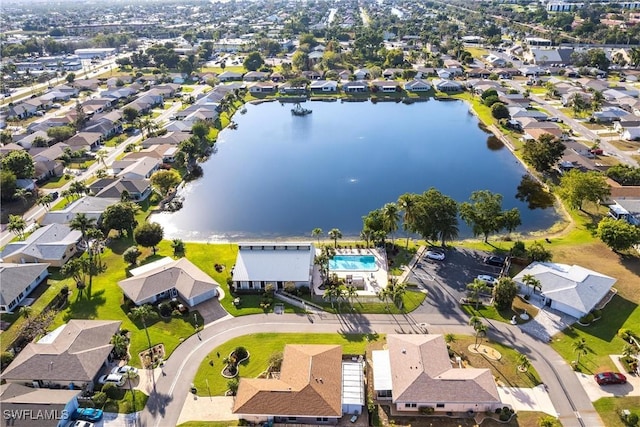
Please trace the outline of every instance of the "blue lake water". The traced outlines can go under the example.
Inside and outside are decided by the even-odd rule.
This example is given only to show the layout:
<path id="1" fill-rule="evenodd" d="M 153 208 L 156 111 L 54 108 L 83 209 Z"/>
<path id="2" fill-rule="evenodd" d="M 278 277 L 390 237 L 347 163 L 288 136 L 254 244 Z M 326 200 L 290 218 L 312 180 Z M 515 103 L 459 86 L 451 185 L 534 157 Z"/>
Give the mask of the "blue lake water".
<path id="1" fill-rule="evenodd" d="M 293 116 L 290 112 L 292 105 L 275 102 L 247 106 L 246 114 L 237 113 L 233 119 L 239 124 L 237 130 L 225 129 L 219 136 L 216 153 L 203 165 L 204 177 L 185 186 L 183 210 L 154 215 L 152 220 L 163 224 L 166 237 L 205 241 L 308 237 L 313 228 L 319 227 L 326 231 L 338 227 L 345 236 L 358 236 L 362 226 L 362 216 L 407 192 L 422 193 L 432 186 L 459 201 L 467 200 L 473 191 L 487 189 L 504 195 L 503 208 L 520 208 L 523 224 L 517 231 L 526 232 L 550 227 L 559 218 L 553 209 L 529 210 L 526 204 L 515 198 L 516 189 L 525 170 L 507 148 L 496 149 L 464 102 L 431 101 L 415 104 L 356 102 L 308 102 L 303 105 L 314 112 L 306 117 Z M 460 221 L 460 238 L 471 237 L 471 231 Z"/>

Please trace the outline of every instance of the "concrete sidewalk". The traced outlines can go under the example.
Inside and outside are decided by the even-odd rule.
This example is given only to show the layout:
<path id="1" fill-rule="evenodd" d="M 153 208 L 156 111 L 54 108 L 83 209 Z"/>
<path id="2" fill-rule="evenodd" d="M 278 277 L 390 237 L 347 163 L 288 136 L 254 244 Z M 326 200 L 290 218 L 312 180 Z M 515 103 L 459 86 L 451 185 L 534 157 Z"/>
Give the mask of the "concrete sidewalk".
<path id="1" fill-rule="evenodd" d="M 521 411 L 537 411 L 546 413 L 555 417 L 558 416 L 548 393 L 543 385 L 539 385 L 533 388 L 498 387 L 499 396 L 502 402 L 512 407 L 516 412 Z"/>

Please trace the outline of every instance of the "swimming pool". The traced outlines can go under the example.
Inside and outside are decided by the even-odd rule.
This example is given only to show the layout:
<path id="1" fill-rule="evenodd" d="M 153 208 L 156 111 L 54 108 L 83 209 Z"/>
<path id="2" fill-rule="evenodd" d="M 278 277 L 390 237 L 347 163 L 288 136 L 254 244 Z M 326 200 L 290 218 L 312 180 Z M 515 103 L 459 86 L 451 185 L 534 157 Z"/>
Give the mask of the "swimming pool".
<path id="1" fill-rule="evenodd" d="M 329 262 L 329 269 L 335 271 L 374 271 L 378 270 L 374 256 L 370 255 L 336 255 Z"/>

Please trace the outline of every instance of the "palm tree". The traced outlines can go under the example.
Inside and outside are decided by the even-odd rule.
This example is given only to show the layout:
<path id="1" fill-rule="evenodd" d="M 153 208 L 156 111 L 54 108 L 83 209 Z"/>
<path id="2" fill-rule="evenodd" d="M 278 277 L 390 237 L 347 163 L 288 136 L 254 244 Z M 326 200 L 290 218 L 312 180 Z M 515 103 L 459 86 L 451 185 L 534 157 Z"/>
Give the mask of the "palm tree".
<path id="1" fill-rule="evenodd" d="M 32 192 L 30 190 L 23 188 L 19 188 L 15 190 L 14 195 L 17 198 L 21 200 L 23 205 L 25 204 L 28 198 L 32 196 Z"/>
<path id="2" fill-rule="evenodd" d="M 392 291 L 388 286 L 376 293 L 376 295 L 381 301 L 385 303 L 385 310 L 389 312 L 389 301 L 392 297 Z"/>
<path id="3" fill-rule="evenodd" d="M 479 305 L 480 301 L 480 294 L 488 291 L 488 287 L 485 282 L 476 278 L 473 282 L 467 285 L 467 288 L 470 298 L 474 300 L 476 304 L 474 309 L 478 310 Z"/>
<path id="4" fill-rule="evenodd" d="M 475 333 L 475 347 L 474 347 L 477 351 L 479 337 L 485 337 L 488 330 L 488 326 L 480 321 L 478 321 L 473 325 Z"/>
<path id="5" fill-rule="evenodd" d="M 114 347 L 114 352 L 117 357 L 121 358 L 125 358 L 127 354 L 128 342 L 126 336 L 120 333 L 116 333 L 111 338 L 110 342 Z"/>
<path id="6" fill-rule="evenodd" d="M 579 339 L 573 342 L 572 347 L 574 351 L 577 355 L 577 359 L 575 364 L 577 367 L 580 363 L 580 357 L 583 355 L 587 355 L 589 350 L 590 350 L 584 338 Z"/>
<path id="7" fill-rule="evenodd" d="M 356 287 L 352 286 L 347 286 L 346 289 L 346 293 L 349 300 L 352 306 L 353 306 L 353 301 L 355 297 L 356 299 L 358 295 Z"/>
<path id="8" fill-rule="evenodd" d="M 85 286 L 85 274 L 88 268 L 88 262 L 87 258 L 74 258 L 62 266 L 61 271 L 62 275 L 66 277 L 72 277 L 76 284 L 78 290 L 78 294 L 77 299 L 79 300 L 83 293 Z"/>
<path id="9" fill-rule="evenodd" d="M 638 354 L 640 351 L 634 344 L 625 344 L 622 350 L 622 354 L 625 358 L 629 358 Z"/>
<path id="10" fill-rule="evenodd" d="M 446 343 L 452 343 L 456 341 L 455 335 L 452 333 L 447 333 L 444 337 Z"/>
<path id="11" fill-rule="evenodd" d="M 74 195 L 78 197 L 82 196 L 83 194 L 87 194 L 89 191 L 88 187 L 82 182 L 80 181 L 75 181 L 71 183 L 69 187 L 69 191 Z"/>
<path id="12" fill-rule="evenodd" d="M 334 308 L 334 301 L 340 296 L 341 292 L 338 286 L 333 285 L 329 287 L 328 287 L 323 294 L 323 299 L 329 300 L 331 304 L 331 307 Z"/>
<path id="13" fill-rule="evenodd" d="M 151 349 L 152 345 L 147 326 L 147 320 L 152 320 L 157 316 L 156 312 L 153 310 L 152 306 L 148 304 L 144 304 L 144 305 L 133 308 L 130 312 L 130 317 L 135 320 L 141 320 L 142 324 L 145 331 L 148 343 L 148 349 Z"/>
<path id="14" fill-rule="evenodd" d="M 409 239 L 409 232 L 416 220 L 417 211 L 416 195 L 409 193 L 405 193 L 399 197 L 397 203 L 399 207 L 403 210 L 403 228 L 407 235 L 406 240 L 406 249 L 408 249 Z"/>
<path id="15" fill-rule="evenodd" d="M 445 222 L 444 221 L 439 224 L 439 232 L 442 246 L 444 249 L 446 241 L 451 241 L 457 239 L 459 232 L 458 224 L 457 221 L 457 217 L 453 217 L 451 221 Z"/>
<path id="16" fill-rule="evenodd" d="M 334 240 L 334 248 L 337 248 L 337 240 L 341 238 L 342 238 L 342 234 L 340 230 L 337 228 L 333 228 L 328 232 L 328 236 L 332 239 Z"/>
<path id="17" fill-rule="evenodd" d="M 33 309 L 31 306 L 22 306 L 19 310 L 19 315 L 22 317 L 26 319 L 29 319 L 32 313 Z"/>
<path id="18" fill-rule="evenodd" d="M 26 229 L 27 225 L 26 221 L 22 217 L 18 215 L 9 215 L 9 223 L 7 227 L 8 231 L 16 234 L 21 241 L 24 237 L 24 230 Z"/>
<path id="19" fill-rule="evenodd" d="M 320 243 L 320 236 L 322 235 L 323 231 L 321 228 L 314 228 L 312 231 L 312 237 L 317 237 L 318 242 L 318 246 Z"/>
<path id="20" fill-rule="evenodd" d="M 96 224 L 96 219 L 87 217 L 86 213 L 78 213 L 69 223 L 69 225 L 72 230 L 76 230 L 81 232 L 83 242 L 88 249 L 87 240 L 87 234 L 89 229 L 95 228 Z"/>
<path id="21" fill-rule="evenodd" d="M 48 208 L 53 200 L 53 196 L 50 194 L 46 194 L 39 197 L 38 198 L 36 202 L 39 205 Z"/>
<path id="22" fill-rule="evenodd" d="M 393 278 L 390 282 L 391 290 L 391 296 L 393 301 L 397 308 L 403 310 L 403 298 L 406 293 L 406 285 L 403 283 L 397 283 L 397 279 Z"/>
<path id="23" fill-rule="evenodd" d="M 534 276 L 530 274 L 523 275 L 522 282 L 526 287 L 531 287 L 531 291 L 529 293 L 530 296 L 533 292 L 535 292 L 536 288 L 540 288 L 541 286 L 540 280 L 538 279 Z"/>
<path id="24" fill-rule="evenodd" d="M 366 242 L 366 246 L 368 249 L 370 245 L 370 241 L 372 237 L 372 231 L 367 228 L 368 229 L 363 229 L 360 234 L 360 238 L 364 240 Z"/>
<path id="25" fill-rule="evenodd" d="M 394 234 L 398 227 L 398 223 L 400 219 L 400 212 L 397 203 L 386 203 L 382 209 L 382 214 L 384 225 L 385 231 L 391 234 L 392 240 L 392 246 L 394 246 Z"/>
<path id="26" fill-rule="evenodd" d="M 101 149 L 97 151 L 95 156 L 99 163 L 102 163 L 105 168 L 106 166 L 105 159 L 108 155 L 107 151 L 105 149 Z"/>
<path id="27" fill-rule="evenodd" d="M 518 355 L 517 361 L 518 365 L 517 367 L 519 371 L 523 372 L 527 372 L 527 371 L 531 364 L 527 356 L 522 353 Z"/>

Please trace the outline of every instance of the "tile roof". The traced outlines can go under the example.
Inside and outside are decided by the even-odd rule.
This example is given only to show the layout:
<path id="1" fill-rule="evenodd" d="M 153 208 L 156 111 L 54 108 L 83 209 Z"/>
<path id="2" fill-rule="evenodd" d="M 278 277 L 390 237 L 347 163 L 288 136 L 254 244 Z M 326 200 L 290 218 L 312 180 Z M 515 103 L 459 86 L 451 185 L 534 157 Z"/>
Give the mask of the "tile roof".
<path id="1" fill-rule="evenodd" d="M 2 378 L 9 380 L 33 380 L 54 381 L 87 382 L 93 381 L 107 358 L 113 347 L 110 343 L 111 338 L 119 329 L 121 321 L 85 320 L 72 319 L 36 343 L 30 343 L 21 351 L 3 373 Z"/>
<path id="2" fill-rule="evenodd" d="M 163 265 L 136 276 L 123 280 L 118 283 L 126 295 L 135 302 L 143 301 L 158 294 L 169 290 L 175 288 L 182 297 L 186 299 L 191 299 L 217 288 L 220 285 L 213 279 L 185 258 L 181 258 L 166 265 Z"/>
<path id="3" fill-rule="evenodd" d="M 341 395 L 342 385 L 342 348 L 337 345 L 286 345 L 284 350 L 280 379 L 255 379 L 241 378 L 233 409 L 233 413 L 260 415 L 326 417 L 340 417 L 342 413 Z"/>
<path id="4" fill-rule="evenodd" d="M 399 335 L 393 334 L 387 336 L 387 341 L 392 379 L 392 390 L 393 402 L 453 402 L 457 403 L 478 402 L 500 402 L 497 388 L 490 370 L 471 368 L 461 369 L 452 367 L 443 336 L 434 334 L 420 335 Z"/>
<path id="5" fill-rule="evenodd" d="M 46 270 L 49 264 L 45 263 L 28 263 L 24 264 L 6 263 L 0 263 L 0 282 L 3 286 L 0 286 L 0 305 L 7 305 L 18 297 L 21 292 Z"/>

